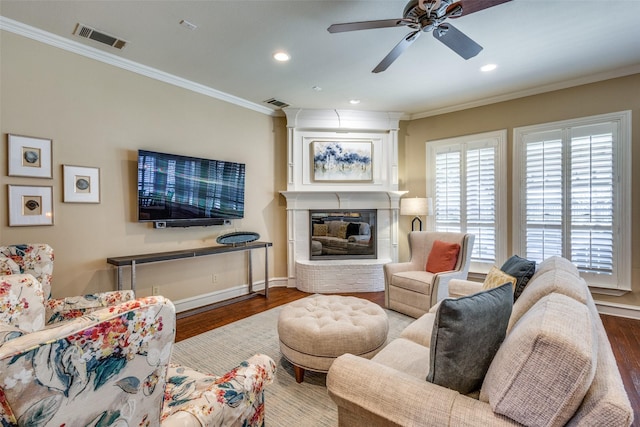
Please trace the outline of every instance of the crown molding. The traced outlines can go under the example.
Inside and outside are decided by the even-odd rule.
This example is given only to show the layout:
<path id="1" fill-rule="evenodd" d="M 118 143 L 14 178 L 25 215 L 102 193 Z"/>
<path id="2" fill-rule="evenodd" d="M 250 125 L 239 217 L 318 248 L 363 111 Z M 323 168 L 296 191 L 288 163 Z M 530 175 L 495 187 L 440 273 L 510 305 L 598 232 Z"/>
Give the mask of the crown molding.
<path id="1" fill-rule="evenodd" d="M 493 104 L 545 93 L 612 79 L 640 73 L 640 64 L 605 72 L 555 83 L 547 85 L 539 86 L 533 88 L 492 97 L 484 98 L 474 101 L 426 111 L 421 113 L 411 114 L 408 120 L 413 120 L 440 115 Z"/>
<path id="2" fill-rule="evenodd" d="M 200 94 L 226 102 L 270 116 L 278 116 L 277 112 L 269 108 L 195 82 L 158 70 L 118 56 L 39 29 L 5 17 L 0 16 L 0 30 L 6 31 L 55 47 L 141 75 L 156 80 L 166 83 Z"/>

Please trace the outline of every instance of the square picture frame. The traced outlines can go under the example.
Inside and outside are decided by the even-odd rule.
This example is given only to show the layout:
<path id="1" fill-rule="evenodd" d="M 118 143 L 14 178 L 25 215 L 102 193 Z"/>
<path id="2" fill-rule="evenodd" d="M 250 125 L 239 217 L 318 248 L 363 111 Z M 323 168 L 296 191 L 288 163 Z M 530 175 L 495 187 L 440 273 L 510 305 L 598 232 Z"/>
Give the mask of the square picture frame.
<path id="1" fill-rule="evenodd" d="M 63 178 L 64 182 L 63 187 L 63 202 L 68 203 L 100 203 L 100 169 L 96 167 L 88 167 L 68 165 L 63 165 Z"/>
<path id="2" fill-rule="evenodd" d="M 48 226 L 53 225 L 54 216 L 53 213 L 53 186 L 48 186 L 8 185 L 9 222 L 9 226 Z"/>
<path id="3" fill-rule="evenodd" d="M 312 177 L 315 182 L 369 182 L 373 181 L 373 141 L 335 140 L 324 140 L 320 141 L 312 141 L 311 162 L 312 160 Z"/>
<path id="4" fill-rule="evenodd" d="M 43 138 L 25 136 L 12 134 L 8 134 L 8 176 L 14 176 L 44 178 L 52 179 L 52 140 Z"/>

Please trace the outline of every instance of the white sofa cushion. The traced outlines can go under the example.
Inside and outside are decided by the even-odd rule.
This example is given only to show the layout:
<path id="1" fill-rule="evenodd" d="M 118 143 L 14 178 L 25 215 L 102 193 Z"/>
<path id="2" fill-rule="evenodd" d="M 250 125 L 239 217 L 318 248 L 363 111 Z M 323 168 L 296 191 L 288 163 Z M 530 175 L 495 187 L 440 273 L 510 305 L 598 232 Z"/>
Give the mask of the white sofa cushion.
<path id="1" fill-rule="evenodd" d="M 566 424 L 580 405 L 594 378 L 597 361 L 597 338 L 587 306 L 565 295 L 553 293 L 540 300 L 515 325 L 496 354 L 484 380 L 479 399 L 489 403 L 494 411 L 528 426 L 560 426 Z"/>
<path id="2" fill-rule="evenodd" d="M 428 373 L 430 352 L 429 348 L 407 339 L 402 338 L 398 338 L 389 343 L 378 353 L 371 360 L 410 375 L 423 381 L 426 377 Z"/>
<path id="3" fill-rule="evenodd" d="M 520 318 L 543 297 L 552 293 L 559 293 L 567 296 L 585 305 L 588 299 L 589 291 L 585 281 L 578 276 L 564 269 L 556 269 L 547 271 L 533 279 L 523 291 L 519 298 L 515 301 L 512 314 L 509 323 L 508 332 Z"/>
<path id="4" fill-rule="evenodd" d="M 562 270 L 572 274 L 579 277 L 579 272 L 576 266 L 572 262 L 565 258 L 557 256 L 552 256 L 547 258 L 540 263 L 531 279 L 532 281 L 539 276 L 549 271 L 556 270 Z"/>

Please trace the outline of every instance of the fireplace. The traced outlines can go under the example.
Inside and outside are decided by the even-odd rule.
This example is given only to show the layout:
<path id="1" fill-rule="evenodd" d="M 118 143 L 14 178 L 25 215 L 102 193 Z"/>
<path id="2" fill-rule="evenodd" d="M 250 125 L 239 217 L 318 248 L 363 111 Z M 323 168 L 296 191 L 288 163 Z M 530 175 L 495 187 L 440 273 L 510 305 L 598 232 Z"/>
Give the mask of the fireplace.
<path id="1" fill-rule="evenodd" d="M 371 209 L 363 210 L 328 210 L 309 210 L 310 240 L 309 260 L 371 259 L 377 259 L 376 222 L 376 210 Z"/>
<path id="2" fill-rule="evenodd" d="M 313 110 L 287 107 L 283 110 L 287 117 L 287 190 L 280 192 L 286 200 L 287 218 L 287 252 L 288 286 L 295 287 L 304 292 L 317 293 L 374 292 L 385 290 L 383 264 L 398 260 L 398 237 L 399 199 L 407 192 L 398 190 L 398 135 L 401 113 L 336 110 Z M 315 171 L 314 153 L 316 146 L 327 142 L 354 143 L 370 147 L 371 161 L 371 173 L 366 180 L 359 177 L 332 179 L 318 176 Z M 331 221 L 335 221 L 333 233 L 329 228 Z"/>

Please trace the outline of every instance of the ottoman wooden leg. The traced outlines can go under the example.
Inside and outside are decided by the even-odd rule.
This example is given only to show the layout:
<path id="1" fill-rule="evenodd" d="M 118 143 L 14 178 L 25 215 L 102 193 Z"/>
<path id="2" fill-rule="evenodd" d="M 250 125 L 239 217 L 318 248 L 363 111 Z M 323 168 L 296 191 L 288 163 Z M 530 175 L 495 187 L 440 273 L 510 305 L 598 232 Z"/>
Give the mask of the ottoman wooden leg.
<path id="1" fill-rule="evenodd" d="M 293 365 L 294 369 L 295 378 L 297 383 L 302 383 L 304 379 L 304 375 L 305 371 L 304 368 L 298 367 L 300 366 Z"/>

